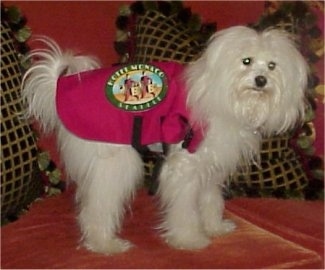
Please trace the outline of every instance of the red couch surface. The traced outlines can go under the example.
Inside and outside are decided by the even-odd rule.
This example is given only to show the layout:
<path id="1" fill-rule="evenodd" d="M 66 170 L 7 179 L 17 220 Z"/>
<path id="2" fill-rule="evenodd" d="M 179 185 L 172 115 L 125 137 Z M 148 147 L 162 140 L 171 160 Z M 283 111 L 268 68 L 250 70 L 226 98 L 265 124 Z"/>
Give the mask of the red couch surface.
<path id="1" fill-rule="evenodd" d="M 17 221 L 1 228 L 1 268 L 68 268 L 72 269 L 89 268 L 199 268 L 323 268 L 323 262 L 322 247 L 324 243 L 323 226 L 323 204 L 319 202 L 288 201 L 272 199 L 251 199 L 241 198 L 227 201 L 225 216 L 235 221 L 237 225 L 236 231 L 230 234 L 215 238 L 210 246 L 204 250 L 194 251 L 175 250 L 167 246 L 161 238 L 155 228 L 158 223 L 159 216 L 157 210 L 155 197 L 148 196 L 145 190 L 139 191 L 126 217 L 121 235 L 134 243 L 135 247 L 123 254 L 108 256 L 91 253 L 78 245 L 79 237 L 79 231 L 76 220 L 74 202 L 74 188 L 69 188 L 66 192 L 58 196 L 44 199 L 33 203 L 30 210 Z"/>
<path id="2" fill-rule="evenodd" d="M 292 200 L 276 199 L 272 198 L 260 200 L 244 198 L 238 198 L 231 201 L 227 204 L 227 208 L 232 212 L 240 216 L 245 217 L 245 220 L 249 221 L 260 227 L 264 228 L 277 234 L 284 238 L 299 244 L 309 249 L 316 251 L 320 256 L 324 255 L 324 201 L 312 201 Z"/>

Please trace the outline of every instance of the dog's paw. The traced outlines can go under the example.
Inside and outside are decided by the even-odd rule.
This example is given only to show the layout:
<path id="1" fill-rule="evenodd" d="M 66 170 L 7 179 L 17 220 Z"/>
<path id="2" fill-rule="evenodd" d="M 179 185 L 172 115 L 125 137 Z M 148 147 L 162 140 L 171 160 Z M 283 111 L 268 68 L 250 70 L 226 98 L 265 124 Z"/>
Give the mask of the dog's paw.
<path id="1" fill-rule="evenodd" d="M 192 234 L 187 236 L 181 235 L 173 235 L 165 236 L 166 243 L 171 246 L 177 249 L 191 250 L 195 250 L 202 249 L 206 247 L 210 244 L 211 240 L 206 236 L 203 234 Z"/>
<path id="2" fill-rule="evenodd" d="M 219 224 L 209 228 L 205 228 L 206 232 L 209 236 L 218 236 L 226 234 L 231 232 L 236 228 L 236 224 L 232 221 L 227 219 L 223 219 Z"/>
<path id="3" fill-rule="evenodd" d="M 128 241 L 117 238 L 113 238 L 108 240 L 102 241 L 101 242 L 88 240 L 84 242 L 84 246 L 89 250 L 93 252 L 100 253 L 108 255 L 110 255 L 124 252 L 131 248 L 133 245 Z"/>

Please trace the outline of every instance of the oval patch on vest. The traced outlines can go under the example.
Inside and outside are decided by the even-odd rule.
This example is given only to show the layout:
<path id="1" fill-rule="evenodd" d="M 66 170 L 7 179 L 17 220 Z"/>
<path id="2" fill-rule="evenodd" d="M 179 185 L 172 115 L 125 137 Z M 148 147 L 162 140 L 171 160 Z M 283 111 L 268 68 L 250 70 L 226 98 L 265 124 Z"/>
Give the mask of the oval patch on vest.
<path id="1" fill-rule="evenodd" d="M 166 95 L 167 89 L 167 81 L 166 74 L 159 68 L 155 66 L 147 64 L 130 64 L 119 69 L 111 75 L 106 84 L 106 95 L 109 101 L 116 107 L 126 111 L 136 112 L 148 110 L 162 102 Z"/>

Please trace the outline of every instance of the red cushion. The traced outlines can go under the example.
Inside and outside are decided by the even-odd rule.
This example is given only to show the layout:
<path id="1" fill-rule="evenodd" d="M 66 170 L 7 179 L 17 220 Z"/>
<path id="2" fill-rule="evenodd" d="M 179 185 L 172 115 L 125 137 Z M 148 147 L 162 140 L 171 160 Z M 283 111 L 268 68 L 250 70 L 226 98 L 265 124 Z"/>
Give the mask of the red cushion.
<path id="1" fill-rule="evenodd" d="M 322 257 L 324 253 L 324 201 L 318 201 L 288 200 L 271 198 L 267 199 L 238 198 L 233 200 L 232 200 L 227 204 L 227 208 L 232 212 L 259 226 L 275 233 L 288 240 L 293 241 L 305 247 L 318 252 Z"/>
<path id="2" fill-rule="evenodd" d="M 226 216 L 234 220 L 238 227 L 234 233 L 214 239 L 212 245 L 202 251 L 185 251 L 172 249 L 163 242 L 155 228 L 158 218 L 158 214 L 154 197 L 148 196 L 144 190 L 139 191 L 132 208 L 132 212 L 127 215 L 122 233 L 122 237 L 132 241 L 136 246 L 126 253 L 112 256 L 106 256 L 92 253 L 82 248 L 77 248 L 79 237 L 79 232 L 75 216 L 73 189 L 69 189 L 66 193 L 59 196 L 45 199 L 34 203 L 28 213 L 23 216 L 17 221 L 1 228 L 2 232 L 2 268 L 128 268 L 262 268 L 323 268 L 322 259 L 316 252 L 256 226 L 230 211 L 226 211 Z M 259 204 L 265 200 L 260 199 L 255 202 Z M 246 199 L 241 202 L 245 203 Z"/>

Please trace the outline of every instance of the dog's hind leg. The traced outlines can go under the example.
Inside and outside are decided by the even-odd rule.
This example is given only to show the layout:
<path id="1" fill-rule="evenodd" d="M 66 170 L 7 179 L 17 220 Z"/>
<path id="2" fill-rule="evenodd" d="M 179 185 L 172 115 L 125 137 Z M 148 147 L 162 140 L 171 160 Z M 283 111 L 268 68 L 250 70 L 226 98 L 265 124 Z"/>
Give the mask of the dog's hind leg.
<path id="1" fill-rule="evenodd" d="M 136 189 L 137 184 L 142 177 L 142 161 L 137 152 L 131 146 L 120 146 L 84 141 L 70 135 L 65 134 L 65 141 L 61 144 L 62 152 L 67 172 L 77 183 L 77 193 L 76 197 L 79 207 L 79 216 L 78 218 L 82 234 L 82 241 L 85 247 L 92 251 L 107 254 L 119 253 L 125 251 L 132 246 L 129 242 L 121 239 L 117 235 L 121 228 L 122 223 L 125 210 Z"/>
<path id="2" fill-rule="evenodd" d="M 88 175 L 87 183 L 82 184 L 79 188 L 78 197 L 80 205 L 80 210 L 79 221 L 82 229 L 85 246 L 91 250 L 102 253 L 115 253 L 122 252 L 128 249 L 131 245 L 126 241 L 120 239 L 115 235 L 120 231 L 125 210 L 136 188 L 138 180 L 140 180 L 142 175 L 142 161 L 135 150 L 131 147 L 127 146 L 120 147 L 112 146 L 108 149 L 100 149 L 99 156 L 95 158 L 92 173 Z"/>

